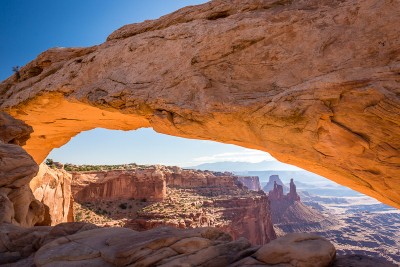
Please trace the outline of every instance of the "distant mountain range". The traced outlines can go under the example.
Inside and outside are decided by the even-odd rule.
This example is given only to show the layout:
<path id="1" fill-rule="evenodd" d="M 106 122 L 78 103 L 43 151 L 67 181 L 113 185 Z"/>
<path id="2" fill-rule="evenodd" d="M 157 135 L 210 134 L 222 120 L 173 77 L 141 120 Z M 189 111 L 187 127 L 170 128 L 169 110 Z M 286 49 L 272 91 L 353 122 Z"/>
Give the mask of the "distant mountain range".
<path id="1" fill-rule="evenodd" d="M 302 169 L 288 164 L 282 163 L 278 161 L 262 161 L 257 163 L 245 162 L 241 162 L 225 161 L 223 162 L 206 163 L 195 166 L 187 167 L 184 168 L 191 169 L 205 170 L 216 171 L 220 171 L 222 172 L 227 171 L 234 172 L 257 171 L 265 171 L 269 170 L 274 171 L 301 171 Z"/>

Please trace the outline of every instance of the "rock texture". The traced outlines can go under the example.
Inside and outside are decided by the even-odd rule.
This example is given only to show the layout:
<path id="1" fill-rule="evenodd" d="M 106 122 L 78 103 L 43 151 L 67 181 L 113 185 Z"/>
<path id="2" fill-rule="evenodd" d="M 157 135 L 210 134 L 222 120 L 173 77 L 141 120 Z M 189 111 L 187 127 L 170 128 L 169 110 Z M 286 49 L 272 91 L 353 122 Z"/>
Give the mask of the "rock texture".
<path id="1" fill-rule="evenodd" d="M 178 167 L 173 167 L 165 170 L 167 182 L 167 185 L 172 186 L 188 188 L 207 187 L 217 186 L 220 187 L 235 187 L 239 184 L 238 177 L 228 172 L 221 172 L 203 171 L 187 169 L 183 169 Z"/>
<path id="2" fill-rule="evenodd" d="M 0 204 L 0 223 L 4 222 L 11 223 L 23 226 L 33 226 L 38 222 L 43 220 L 44 208 L 42 204 L 35 199 L 28 185 L 29 181 L 35 176 L 38 170 L 38 166 L 30 155 L 28 155 L 20 145 L 24 145 L 33 129 L 21 121 L 15 119 L 0 111 Z"/>
<path id="3" fill-rule="evenodd" d="M 45 211 L 44 220 L 36 225 L 51 225 L 53 226 L 63 222 L 73 222 L 73 217 L 71 207 L 73 204 L 73 200 L 71 190 L 71 185 L 72 175 L 62 169 L 52 168 L 43 163 L 40 166 L 38 174 L 31 181 L 29 185 L 36 199 L 40 201 L 44 205 Z"/>
<path id="4" fill-rule="evenodd" d="M 261 186 L 259 181 L 259 177 L 257 176 L 238 176 L 238 181 L 239 181 L 250 190 L 257 191 L 261 190 Z"/>
<path id="5" fill-rule="evenodd" d="M 304 257 L 309 256 L 315 266 L 327 266 L 334 258 L 334 248 L 329 242 L 319 237 L 296 234 L 284 239 L 276 241 L 273 246 L 254 247 L 244 238 L 233 241 L 229 235 L 213 228 L 204 228 L 185 230 L 164 227 L 142 232 L 138 232 L 124 228 L 97 228 L 91 224 L 73 223 L 67 223 L 52 227 L 20 228 L 12 225 L 4 224 L 0 225 L 0 264 L 8 264 L 5 266 L 35 266 L 39 267 L 66 266 L 151 266 L 201 266 L 205 267 L 218 266 L 248 266 L 240 262 L 243 260 L 257 262 L 259 266 L 269 266 L 268 263 L 272 261 L 283 266 L 312 266 L 303 264 Z M 278 253 L 284 252 L 284 255 L 277 256 L 273 253 L 274 249 Z M 301 249 L 302 254 L 295 253 L 292 249 Z M 314 244 L 318 245 L 318 250 L 315 249 Z M 280 247 L 285 244 L 284 250 Z M 314 262 L 317 258 L 320 262 Z"/>
<path id="6" fill-rule="evenodd" d="M 234 239 L 245 237 L 253 244 L 265 244 L 276 237 L 272 224 L 268 199 L 263 191 L 250 191 L 239 181 L 239 177 L 227 172 L 226 173 L 205 171 L 187 170 L 176 167 L 157 165 L 144 167 L 133 167 L 129 170 L 115 170 L 92 172 L 74 172 L 72 189 L 75 201 L 81 203 L 80 207 L 76 205 L 80 219 L 102 225 L 117 225 L 124 221 L 124 227 L 142 231 L 147 230 L 160 226 L 172 226 L 178 228 L 218 227 L 231 234 Z M 253 186 L 258 179 L 245 177 L 245 180 L 250 180 Z M 104 214 L 113 220 L 100 218 Z"/>
<path id="7" fill-rule="evenodd" d="M 296 189 L 293 179 L 291 179 L 289 193 L 283 195 L 283 186 L 274 181 L 274 189 L 269 192 L 268 197 L 270 201 L 271 213 L 272 221 L 276 230 L 278 235 L 281 236 L 287 233 L 296 232 L 306 232 L 323 230 L 335 224 L 334 219 L 327 218 L 318 211 L 307 206 L 302 203 Z"/>
<path id="8" fill-rule="evenodd" d="M 259 249 L 255 254 L 256 259 L 268 264 L 274 265 L 277 264 L 286 263 L 292 266 L 303 267 L 325 266 L 329 266 L 333 263 L 336 253 L 335 247 L 327 240 L 316 235 L 304 233 L 298 233 L 296 234 L 289 234 L 279 239 L 275 240 Z"/>
<path id="9" fill-rule="evenodd" d="M 166 192 L 166 178 L 164 173 L 158 168 L 150 168 L 148 169 L 122 170 L 92 172 L 72 173 L 73 179 L 73 192 L 74 199 L 79 202 L 85 202 L 94 201 L 98 199 L 106 200 L 127 199 L 144 199 L 152 201 L 161 201 L 165 198 Z"/>
<path id="10" fill-rule="evenodd" d="M 283 1 L 279 0 L 215 0 L 199 6 L 188 7 L 156 20 L 125 26 L 111 34 L 104 44 L 87 48 L 57 48 L 48 50 L 21 69 L 19 77 L 12 76 L 0 84 L 0 108 L 34 128 L 34 132 L 24 148 L 40 163 L 53 148 L 63 145 L 79 132 L 99 127 L 112 129 L 131 130 L 141 127 L 152 127 L 159 132 L 182 137 L 213 140 L 266 151 L 280 160 L 319 174 L 396 207 L 400 207 L 399 179 L 400 117 L 399 75 L 400 69 L 400 32 L 399 1 L 353 0 L 338 1 L 320 0 Z"/>
<path id="11" fill-rule="evenodd" d="M 252 192 L 237 188 L 215 187 L 187 188 L 168 188 L 168 192 L 167 199 L 160 203 L 154 203 L 138 211 L 136 218 L 129 220 L 125 226 L 133 229 L 142 231 L 161 226 L 171 226 L 182 229 L 204 227 L 215 227 L 229 233 L 235 240 L 245 236 L 253 245 L 263 245 L 276 238 L 276 235 L 272 224 L 269 204 L 267 196 L 262 192 Z"/>

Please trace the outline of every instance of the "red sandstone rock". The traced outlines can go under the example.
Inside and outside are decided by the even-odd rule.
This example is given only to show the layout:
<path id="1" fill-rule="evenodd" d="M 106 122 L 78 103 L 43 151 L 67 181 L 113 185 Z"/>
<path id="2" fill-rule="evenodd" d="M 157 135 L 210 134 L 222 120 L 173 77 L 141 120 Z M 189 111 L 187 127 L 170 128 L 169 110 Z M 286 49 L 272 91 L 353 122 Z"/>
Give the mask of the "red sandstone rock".
<path id="1" fill-rule="evenodd" d="M 319 212 L 305 205 L 301 202 L 294 183 L 293 179 L 291 179 L 290 186 L 290 191 L 285 196 L 283 193 L 283 187 L 275 181 L 274 184 L 274 189 L 269 192 L 268 196 L 270 201 L 270 205 L 272 221 L 279 235 L 281 231 L 288 233 L 293 232 L 302 232 L 319 230 L 326 226 L 334 224 L 334 220 L 327 218 Z"/>
<path id="2" fill-rule="evenodd" d="M 245 186 L 250 190 L 258 191 L 261 190 L 261 186 L 259 181 L 259 177 L 257 176 L 239 176 L 237 177 L 238 181 L 242 182 L 244 186 Z"/>
<path id="3" fill-rule="evenodd" d="M 161 201 L 164 199 L 166 192 L 166 181 L 165 174 L 157 168 L 151 169 L 140 169 L 119 171 L 121 170 L 108 171 L 73 173 L 73 191 L 74 199 L 79 202 L 87 202 L 101 199 L 105 200 L 126 199 L 144 199 L 154 201 Z"/>
<path id="4" fill-rule="evenodd" d="M 308 259 L 315 266 L 322 266 L 333 259 L 332 246 L 328 241 L 316 236 L 295 234 L 275 241 L 270 245 L 261 247 L 253 246 L 244 238 L 233 241 L 229 235 L 215 228 L 209 228 L 187 229 L 183 230 L 165 227 L 139 232 L 124 228 L 97 228 L 91 224 L 73 223 L 67 223 L 52 227 L 41 227 L 23 228 L 8 224 L 0 224 L 0 263 L 10 267 L 29 266 L 45 267 L 50 266 L 127 266 L 131 267 L 148 266 L 212 266 L 219 267 L 228 266 L 237 267 L 247 266 L 242 262 L 256 262 L 260 266 L 267 266 L 271 262 L 285 266 L 289 263 L 293 266 L 310 266 L 303 263 Z"/>
<path id="5" fill-rule="evenodd" d="M 281 180 L 280 181 L 279 175 L 271 175 L 269 178 L 269 179 L 268 183 L 264 186 L 263 191 L 267 193 L 275 188 L 274 187 L 275 182 L 283 187 L 283 193 L 287 193 L 289 190 L 289 189 L 286 185 L 285 186 Z"/>
<path id="6" fill-rule="evenodd" d="M 74 199 L 78 202 L 92 202 L 95 207 L 97 201 L 109 201 L 125 199 L 140 199 L 145 198 L 153 203 L 138 214 L 138 218 L 131 218 L 125 226 L 137 230 L 146 230 L 161 226 L 172 226 L 178 228 L 192 228 L 213 226 L 224 230 L 231 234 L 234 238 L 245 237 L 255 244 L 265 244 L 276 237 L 271 221 L 270 209 L 267 196 L 262 192 L 248 191 L 238 177 L 229 173 L 222 173 L 206 171 L 185 170 L 178 167 L 169 167 L 158 165 L 128 170 L 89 172 L 80 172 L 73 173 L 73 189 Z M 169 196 L 164 196 L 168 186 Z M 251 183 L 259 180 L 251 177 Z"/>
<path id="7" fill-rule="evenodd" d="M 21 121 L 17 120 L 0 111 L 0 201 L 0 222 L 12 223 L 23 226 L 32 226 L 43 219 L 44 212 L 44 208 L 40 202 L 36 200 L 27 184 L 36 174 L 38 170 L 38 166 L 30 155 L 27 154 L 23 148 L 19 146 L 24 144 L 32 131 L 32 128 L 28 126 Z"/>
<path id="8" fill-rule="evenodd" d="M 371 196 L 393 206 L 400 207 L 399 178 L 400 141 L 399 130 L 400 98 L 398 92 L 398 74 L 400 70 L 400 32 L 399 1 L 354 0 L 334 1 L 325 0 L 291 1 L 251 0 L 215 0 L 199 6 L 185 8 L 156 20 L 125 26 L 111 34 L 105 43 L 89 48 L 58 48 L 47 51 L 21 69 L 21 79 L 11 77 L 0 84 L 0 109 L 25 122 L 35 129 L 24 148 L 40 163 L 53 148 L 63 145 L 80 132 L 99 127 L 124 130 L 152 127 L 158 132 L 183 137 L 218 141 L 266 151 L 278 159 L 316 173 Z"/>
<path id="9" fill-rule="evenodd" d="M 43 163 L 40 166 L 37 176 L 32 179 L 30 183 L 30 187 L 36 199 L 40 201 L 45 207 L 45 217 L 43 221 L 38 223 L 38 225 L 56 225 L 63 222 L 73 222 L 73 218 L 69 215 L 71 207 L 71 200 L 72 196 L 71 191 L 71 183 L 72 175 L 62 169 L 52 168 Z"/>

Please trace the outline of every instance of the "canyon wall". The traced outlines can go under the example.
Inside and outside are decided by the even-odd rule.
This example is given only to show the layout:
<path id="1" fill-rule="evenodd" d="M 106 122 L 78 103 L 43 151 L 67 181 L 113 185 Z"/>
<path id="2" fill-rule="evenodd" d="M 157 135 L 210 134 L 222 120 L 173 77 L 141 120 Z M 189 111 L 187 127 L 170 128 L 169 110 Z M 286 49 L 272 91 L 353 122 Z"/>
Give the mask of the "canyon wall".
<path id="1" fill-rule="evenodd" d="M 165 170 L 167 182 L 167 185 L 180 187 L 191 188 L 206 186 L 219 186 L 232 187 L 237 183 L 237 179 L 233 178 L 231 174 L 227 172 L 223 173 L 220 172 L 202 171 L 188 169 L 184 169 L 177 167 L 172 167 Z"/>
<path id="2" fill-rule="evenodd" d="M 144 199 L 152 201 L 161 201 L 165 198 L 166 192 L 166 180 L 165 175 L 159 168 L 152 168 L 148 169 L 122 170 L 86 172 L 79 173 L 79 172 L 72 173 L 73 181 L 73 189 L 74 199 L 79 202 L 86 202 L 95 201 L 99 199 L 105 200 L 126 199 Z"/>
<path id="3" fill-rule="evenodd" d="M 171 226 L 182 229 L 204 227 L 216 227 L 228 233 L 235 239 L 242 237 L 247 238 L 252 244 L 257 245 L 265 244 L 276 238 L 276 235 L 272 225 L 270 208 L 268 198 L 263 192 L 251 192 L 244 189 L 220 187 L 202 187 L 189 189 L 177 188 L 169 188 L 167 199 L 161 203 L 153 204 L 138 212 L 137 218 L 130 220 L 125 227 L 141 231 L 150 229 L 161 226 Z"/>
<path id="4" fill-rule="evenodd" d="M 263 191 L 266 191 L 264 192 L 268 193 L 272 190 L 273 190 L 275 186 L 275 182 L 283 187 L 283 193 L 286 194 L 289 190 L 289 189 L 286 185 L 285 186 L 281 180 L 280 181 L 279 175 L 271 175 L 269 178 L 269 179 L 268 183 L 264 186 Z"/>
<path id="5" fill-rule="evenodd" d="M 130 170 L 110 170 L 98 171 L 72 172 L 73 180 L 73 194 L 75 199 L 80 202 L 91 201 L 95 200 L 99 198 L 106 200 L 123 199 L 128 199 L 132 198 L 139 199 L 146 199 L 152 201 L 161 201 L 165 198 L 166 192 L 166 186 L 173 186 L 189 188 L 208 186 L 234 187 L 239 184 L 237 177 L 229 173 L 221 173 L 205 171 L 199 171 L 183 169 L 178 167 L 170 167 L 159 165 L 142 168 L 137 168 Z"/>
<path id="6" fill-rule="evenodd" d="M 213 0 L 202 5 L 188 7 L 154 20 L 125 26 L 111 34 L 105 43 L 87 48 L 54 48 L 44 52 L 14 75 L 0 84 L 0 109 L 25 122 L 35 130 L 23 148 L 41 163 L 52 149 L 63 145 L 80 132 L 99 127 L 110 129 L 131 130 L 149 126 L 158 132 L 182 137 L 217 141 L 265 151 L 280 160 L 316 173 L 396 207 L 400 207 L 399 179 L 400 121 L 399 74 L 400 70 L 400 30 L 399 1 L 354 0 L 334 1 Z"/>
<path id="7" fill-rule="evenodd" d="M 72 212 L 73 199 L 71 191 L 71 185 L 72 175 L 61 168 L 59 169 L 55 167 L 52 168 L 43 163 L 39 167 L 39 173 L 31 180 L 29 185 L 36 199 L 44 205 L 45 211 L 44 220 L 36 225 L 51 225 L 53 226 L 63 222 L 73 222 L 73 217 Z"/>
<path id="8" fill-rule="evenodd" d="M 274 188 L 267 194 L 270 202 L 272 222 L 279 235 L 283 235 L 290 232 L 305 232 L 322 230 L 328 226 L 332 226 L 336 222 L 331 218 L 327 218 L 319 212 L 305 205 L 300 201 L 300 197 L 297 193 L 296 186 L 292 178 L 291 180 L 288 194 L 283 194 L 283 186 L 279 184 L 276 179 L 270 179 L 274 181 Z"/>
<path id="9" fill-rule="evenodd" d="M 123 212 L 128 211 L 133 199 L 141 200 L 145 199 L 151 204 L 138 212 L 136 218 L 129 218 L 125 226 L 136 230 L 148 230 L 158 226 L 171 226 L 179 228 L 215 227 L 220 228 L 229 233 L 236 239 L 243 236 L 249 239 L 252 244 L 264 244 L 277 237 L 272 226 L 270 210 L 268 199 L 264 192 L 249 191 L 238 179 L 238 177 L 227 172 L 223 173 L 218 172 L 187 170 L 177 167 L 170 167 L 158 165 L 128 170 L 118 170 L 87 172 L 73 172 L 72 190 L 76 201 L 80 203 L 90 202 L 91 209 L 97 211 L 100 207 L 95 204 L 104 201 L 128 200 L 123 205 L 124 209 L 118 211 L 120 218 Z M 112 207 L 117 206 L 116 202 L 108 206 Z M 108 210 L 102 205 L 106 212 L 110 214 Z M 259 180 L 251 178 L 251 182 Z"/>
<path id="10" fill-rule="evenodd" d="M 238 181 L 239 181 L 250 190 L 258 191 L 261 190 L 261 186 L 259 181 L 259 177 L 257 176 L 239 176 L 237 177 Z"/>

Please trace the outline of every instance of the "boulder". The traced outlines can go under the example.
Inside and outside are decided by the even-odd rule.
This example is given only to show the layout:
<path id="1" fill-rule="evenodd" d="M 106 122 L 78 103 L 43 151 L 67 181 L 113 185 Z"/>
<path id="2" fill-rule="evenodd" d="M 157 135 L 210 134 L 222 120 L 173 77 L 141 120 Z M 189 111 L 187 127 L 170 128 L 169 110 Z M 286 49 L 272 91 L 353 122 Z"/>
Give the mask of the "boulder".
<path id="1" fill-rule="evenodd" d="M 274 265 L 279 264 L 289 264 L 289 266 L 304 267 L 326 267 L 333 263 L 335 259 L 336 253 L 335 247 L 326 239 L 313 234 L 303 233 L 293 233 L 277 239 L 261 247 L 254 255 L 256 259 L 266 264 Z"/>

